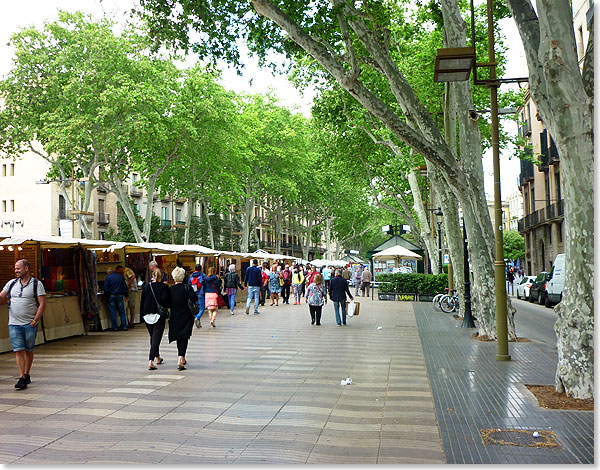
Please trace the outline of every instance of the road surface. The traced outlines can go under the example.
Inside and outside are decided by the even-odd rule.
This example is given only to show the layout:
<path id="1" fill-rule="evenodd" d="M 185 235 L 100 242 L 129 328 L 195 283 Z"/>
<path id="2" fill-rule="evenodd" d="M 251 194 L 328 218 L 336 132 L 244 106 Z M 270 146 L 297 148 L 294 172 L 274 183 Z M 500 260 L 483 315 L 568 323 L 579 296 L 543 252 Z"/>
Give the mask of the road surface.
<path id="1" fill-rule="evenodd" d="M 556 336 L 554 330 L 554 324 L 557 318 L 553 308 L 547 308 L 541 305 L 523 300 L 519 300 L 515 297 L 511 297 L 512 304 L 517 311 L 515 315 L 515 324 L 516 332 L 518 337 L 525 337 L 535 341 L 543 342 L 555 347 L 556 343 Z"/>

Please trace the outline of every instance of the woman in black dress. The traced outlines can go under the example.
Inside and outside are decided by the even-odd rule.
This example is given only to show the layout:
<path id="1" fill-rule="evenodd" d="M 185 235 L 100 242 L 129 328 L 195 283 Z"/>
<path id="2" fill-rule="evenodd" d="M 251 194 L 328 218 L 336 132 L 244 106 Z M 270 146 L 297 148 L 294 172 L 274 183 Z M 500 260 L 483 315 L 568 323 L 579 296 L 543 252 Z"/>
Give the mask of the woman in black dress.
<path id="1" fill-rule="evenodd" d="M 159 310 L 157 302 L 162 306 L 168 308 L 171 304 L 171 297 L 169 287 L 162 282 L 163 272 L 157 268 L 153 271 L 150 283 L 147 283 L 142 292 L 140 306 L 140 313 L 142 318 L 146 324 L 150 337 L 149 365 L 148 366 L 149 370 L 156 370 L 156 364 L 160 364 L 164 361 L 160 356 L 159 349 L 165 326 L 166 316 L 162 316 L 156 320 Z M 148 322 L 157 320 L 153 324 Z M 153 318 L 152 314 L 156 315 Z M 151 316 L 144 318 L 147 315 Z"/>
<path id="2" fill-rule="evenodd" d="M 176 284 L 170 287 L 171 299 L 171 312 L 169 320 L 169 343 L 176 341 L 178 350 L 178 362 L 177 366 L 179 370 L 185 370 L 186 361 L 185 356 L 189 339 L 191 336 L 195 317 L 189 307 L 188 301 L 195 303 L 197 302 L 197 297 L 195 292 L 187 283 L 183 283 L 185 276 L 185 270 L 180 267 L 176 267 L 172 272 L 172 276 Z"/>

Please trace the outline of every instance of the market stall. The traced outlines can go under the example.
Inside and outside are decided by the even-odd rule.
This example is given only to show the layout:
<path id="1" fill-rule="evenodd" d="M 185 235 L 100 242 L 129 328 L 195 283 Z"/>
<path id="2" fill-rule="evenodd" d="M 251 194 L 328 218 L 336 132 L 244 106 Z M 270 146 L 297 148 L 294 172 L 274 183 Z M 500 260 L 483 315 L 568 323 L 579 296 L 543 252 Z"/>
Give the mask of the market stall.
<path id="1" fill-rule="evenodd" d="M 89 249 L 109 246 L 114 242 L 76 239 L 63 237 L 27 235 L 20 234 L 4 238 L 0 243 L 0 283 L 3 287 L 9 280 L 14 278 L 14 264 L 18 259 L 29 259 L 32 274 L 43 282 L 46 292 L 47 306 L 39 328 L 36 344 L 55 339 L 82 334 L 86 332 L 84 321 L 98 314 L 97 302 L 94 295 L 96 282 L 94 255 Z M 12 350 L 8 333 L 8 309 L 6 303 L 0 305 L 0 351 Z"/>

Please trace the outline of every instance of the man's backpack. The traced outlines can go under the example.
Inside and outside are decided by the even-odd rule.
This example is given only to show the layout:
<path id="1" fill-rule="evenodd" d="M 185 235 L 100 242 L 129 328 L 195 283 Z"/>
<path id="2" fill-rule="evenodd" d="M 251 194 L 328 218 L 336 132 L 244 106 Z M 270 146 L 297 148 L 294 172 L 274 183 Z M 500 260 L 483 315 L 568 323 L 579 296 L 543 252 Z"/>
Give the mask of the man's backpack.
<path id="1" fill-rule="evenodd" d="M 33 288 L 34 298 L 36 302 L 36 304 L 39 308 L 38 291 L 38 280 L 35 278 L 33 278 Z M 8 306 L 10 307 L 11 301 L 10 303 L 11 293 L 12 289 L 14 286 L 19 280 L 17 277 L 9 286 L 8 291 Z"/>
<path id="2" fill-rule="evenodd" d="M 202 286 L 202 282 L 200 280 L 200 276 L 196 277 L 192 276 L 191 282 L 190 284 L 196 293 L 199 292 Z"/>

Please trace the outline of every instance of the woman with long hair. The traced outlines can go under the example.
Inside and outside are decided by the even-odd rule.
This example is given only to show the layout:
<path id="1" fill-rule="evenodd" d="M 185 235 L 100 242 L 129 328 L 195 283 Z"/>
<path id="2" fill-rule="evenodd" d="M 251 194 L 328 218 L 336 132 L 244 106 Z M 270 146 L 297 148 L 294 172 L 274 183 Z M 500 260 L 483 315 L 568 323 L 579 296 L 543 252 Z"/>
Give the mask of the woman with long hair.
<path id="1" fill-rule="evenodd" d="M 311 317 L 311 324 L 319 326 L 321 325 L 320 320 L 321 322 L 322 307 L 327 301 L 326 295 L 322 283 L 322 275 L 318 273 L 313 276 L 313 282 L 308 286 L 306 294 L 306 303 L 308 303 Z"/>
<path id="2" fill-rule="evenodd" d="M 162 364 L 163 360 L 160 356 L 159 350 L 160 344 L 164 331 L 166 319 L 166 315 L 159 315 L 159 305 L 166 308 L 171 307 L 171 297 L 168 285 L 162 282 L 163 277 L 163 273 L 160 269 L 155 268 L 152 273 L 150 282 L 146 284 L 141 294 L 140 309 L 140 314 L 147 327 L 150 337 L 150 341 L 149 362 L 148 366 L 149 370 L 157 370 L 156 365 Z"/>
<path id="3" fill-rule="evenodd" d="M 197 303 L 197 298 L 196 293 L 187 283 L 183 283 L 185 276 L 185 270 L 180 267 L 176 267 L 172 272 L 172 276 L 176 284 L 170 287 L 171 297 L 171 313 L 169 319 L 169 343 L 176 341 L 178 352 L 178 362 L 177 367 L 180 371 L 186 369 L 185 365 L 187 362 L 185 356 L 189 340 L 192 334 L 192 330 L 194 323 L 194 314 L 190 308 L 190 303 Z"/>
<path id="4" fill-rule="evenodd" d="M 220 294 L 220 279 L 215 274 L 215 267 L 209 267 L 207 271 L 207 276 L 204 281 L 205 295 L 205 306 L 209 313 L 209 318 L 211 326 L 214 328 L 218 309 L 218 297 Z"/>

